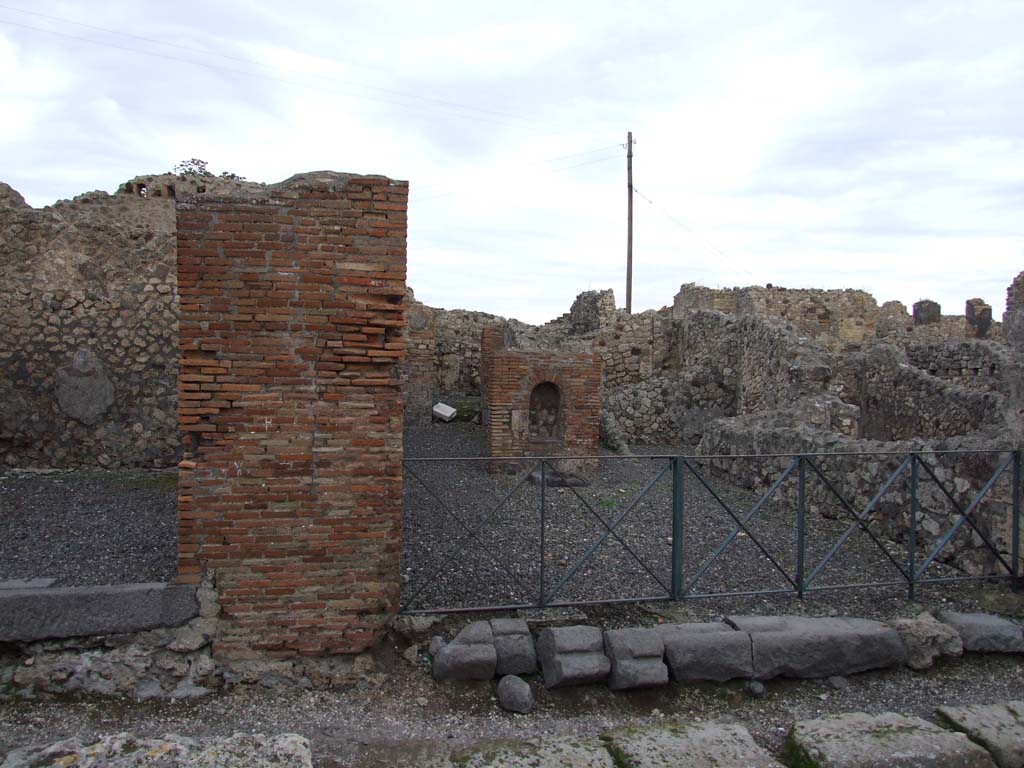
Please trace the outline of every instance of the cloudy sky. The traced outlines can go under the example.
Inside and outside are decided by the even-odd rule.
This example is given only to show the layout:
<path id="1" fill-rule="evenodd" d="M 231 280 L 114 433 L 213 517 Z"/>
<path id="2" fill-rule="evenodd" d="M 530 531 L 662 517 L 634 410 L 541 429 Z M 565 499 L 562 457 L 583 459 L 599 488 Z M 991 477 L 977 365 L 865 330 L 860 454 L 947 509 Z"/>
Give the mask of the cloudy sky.
<path id="1" fill-rule="evenodd" d="M 562 314 L 579 291 L 610 287 L 624 306 L 626 219 L 625 139 L 628 130 L 635 135 L 634 310 L 668 305 L 681 283 L 864 289 L 883 300 L 938 299 L 947 314 L 962 314 L 965 299 L 980 295 L 1001 315 L 1008 283 L 1024 266 L 1024 6 L 1020 0 L 820 1 L 468 2 L 193 0 L 159 3 L 142 0 L 0 0 L 0 176 L 38 207 L 91 189 L 113 190 L 132 175 L 165 171 L 191 156 L 257 181 L 278 181 L 298 171 L 320 169 L 384 174 L 411 182 L 409 245 L 410 283 L 421 299 L 435 306 L 478 309 L 537 322 Z"/>

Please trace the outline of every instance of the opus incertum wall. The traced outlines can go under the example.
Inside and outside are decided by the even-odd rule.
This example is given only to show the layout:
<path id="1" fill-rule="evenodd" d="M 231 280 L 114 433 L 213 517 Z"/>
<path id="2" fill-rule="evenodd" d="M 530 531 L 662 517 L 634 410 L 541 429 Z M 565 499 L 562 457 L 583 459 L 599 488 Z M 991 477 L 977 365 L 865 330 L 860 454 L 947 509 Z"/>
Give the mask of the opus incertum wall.
<path id="1" fill-rule="evenodd" d="M 408 183 L 386 178 L 321 172 L 296 176 L 253 197 L 197 197 L 180 200 L 177 213 L 178 279 L 181 307 L 180 333 L 179 418 L 185 453 L 179 484 L 179 583 L 215 582 L 221 607 L 221 623 L 214 653 L 229 659 L 260 653 L 280 655 L 360 652 L 374 643 L 398 604 L 401 503 L 402 406 L 396 367 L 405 352 L 403 339 Z"/>

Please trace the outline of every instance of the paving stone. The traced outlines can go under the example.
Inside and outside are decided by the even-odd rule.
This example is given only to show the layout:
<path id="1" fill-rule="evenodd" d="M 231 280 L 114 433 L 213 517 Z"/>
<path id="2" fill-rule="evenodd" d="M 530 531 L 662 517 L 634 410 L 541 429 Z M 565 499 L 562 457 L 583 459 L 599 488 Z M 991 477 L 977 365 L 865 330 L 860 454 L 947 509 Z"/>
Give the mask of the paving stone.
<path id="1" fill-rule="evenodd" d="M 926 669 L 932 666 L 937 658 L 944 656 L 960 657 L 963 652 L 963 643 L 960 636 L 952 626 L 939 621 L 926 612 L 912 618 L 900 618 L 889 623 L 897 630 L 907 650 L 907 666 L 916 670 Z"/>
<path id="2" fill-rule="evenodd" d="M 529 684 L 520 677 L 513 675 L 505 675 L 499 682 L 497 688 L 497 695 L 500 706 L 505 710 L 525 714 L 533 710 L 534 702 L 534 697 Z"/>
<path id="3" fill-rule="evenodd" d="M 497 664 L 497 656 L 490 624 L 486 621 L 477 621 L 470 624 L 465 628 L 448 644 L 439 649 L 433 659 L 433 674 L 436 679 L 488 680 L 494 677 Z"/>
<path id="4" fill-rule="evenodd" d="M 871 715 L 864 713 L 848 713 L 818 719 L 797 722 L 792 728 L 785 743 L 783 759 L 787 764 L 808 768 L 994 768 L 995 764 L 987 752 L 962 734 L 945 730 L 920 718 L 890 713 Z"/>
<path id="5" fill-rule="evenodd" d="M 665 648 L 665 657 L 674 680 L 678 682 L 712 681 L 723 682 L 732 679 L 753 677 L 752 647 L 750 637 L 746 632 L 737 631 L 725 623 L 699 623 L 659 625 L 655 629 L 662 638 Z"/>
<path id="6" fill-rule="evenodd" d="M 537 671 L 537 661 L 534 641 L 527 622 L 523 619 L 511 618 L 503 618 L 490 620 L 497 656 L 496 675 L 510 675 L 533 674 Z"/>
<path id="7" fill-rule="evenodd" d="M 960 707 L 939 707 L 937 711 L 941 719 L 949 723 L 953 728 L 966 734 L 969 738 L 989 751 L 999 768 L 1024 768 L 1024 701 L 1015 701 L 1004 704 L 986 705 L 971 705 Z"/>
<path id="8" fill-rule="evenodd" d="M 451 764 L 464 768 L 523 768 L 527 766 L 534 768 L 617 768 L 610 754 L 600 740 L 574 737 L 560 737 L 512 742 L 495 742 L 454 752 L 451 756 Z"/>
<path id="9" fill-rule="evenodd" d="M 607 678 L 611 668 L 611 662 L 604 653 L 603 633 L 598 627 L 576 625 L 567 627 L 549 627 L 541 631 L 537 644 L 537 654 L 542 668 L 545 684 L 547 688 L 602 682 Z"/>
<path id="10" fill-rule="evenodd" d="M 725 619 L 732 626 L 751 635 L 754 677 L 768 679 L 779 676 L 802 678 L 822 678 L 838 675 L 843 676 L 869 670 L 902 665 L 906 661 L 907 652 L 896 630 L 879 622 L 863 619 L 841 618 L 818 618 L 791 616 L 736 616 Z"/>
<path id="11" fill-rule="evenodd" d="M 624 690 L 664 685 L 668 683 L 668 669 L 663 661 L 664 645 L 661 637 L 655 630 L 647 628 L 624 628 L 604 631 L 604 653 L 611 660 L 611 670 L 608 683 L 610 690 Z"/>
<path id="12" fill-rule="evenodd" d="M 965 651 L 980 652 L 1019 653 L 1024 652 L 1024 635 L 1020 626 L 1013 622 L 995 615 L 980 613 L 962 613 L 942 611 L 937 615 L 940 621 L 951 626 L 961 637 Z"/>
<path id="13" fill-rule="evenodd" d="M 748 731 L 741 726 L 732 724 L 705 724 L 672 723 L 653 727 L 616 729 L 602 735 L 620 768 L 704 768 L 709 765 L 721 768 L 783 768 L 780 764 L 754 742 Z"/>

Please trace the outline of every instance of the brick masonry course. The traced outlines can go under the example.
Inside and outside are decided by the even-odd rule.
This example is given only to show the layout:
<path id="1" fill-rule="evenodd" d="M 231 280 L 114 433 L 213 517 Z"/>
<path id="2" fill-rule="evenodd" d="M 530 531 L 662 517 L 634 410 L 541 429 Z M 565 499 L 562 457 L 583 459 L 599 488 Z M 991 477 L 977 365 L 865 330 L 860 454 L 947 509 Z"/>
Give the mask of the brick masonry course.
<path id="1" fill-rule="evenodd" d="M 203 576 L 214 579 L 223 613 L 214 653 L 229 659 L 260 653 L 286 657 L 299 654 L 356 653 L 375 644 L 399 601 L 402 401 L 396 366 L 403 357 L 407 184 L 382 177 L 317 173 L 298 176 L 252 196 L 178 198 L 177 248 L 180 307 L 178 417 L 185 453 L 179 476 L 179 583 L 197 583 Z"/>

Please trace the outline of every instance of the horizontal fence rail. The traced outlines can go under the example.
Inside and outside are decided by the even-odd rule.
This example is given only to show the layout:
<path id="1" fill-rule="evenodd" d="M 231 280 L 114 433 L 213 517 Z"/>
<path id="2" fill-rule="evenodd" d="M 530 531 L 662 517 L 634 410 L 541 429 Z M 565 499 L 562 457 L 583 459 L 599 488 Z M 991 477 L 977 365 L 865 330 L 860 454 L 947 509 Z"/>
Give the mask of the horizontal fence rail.
<path id="1" fill-rule="evenodd" d="M 902 587 L 911 601 L 920 586 L 1003 578 L 1019 590 L 1021 450 L 695 456 L 669 455 L 526 457 L 429 457 L 404 459 L 403 613 L 490 611 L 725 597 L 785 595 L 874 587 Z M 954 541 L 964 552 L 991 563 L 991 573 L 966 573 L 950 565 Z M 842 580 L 822 583 L 834 571 L 844 572 Z"/>

